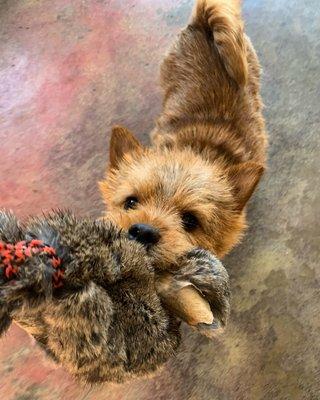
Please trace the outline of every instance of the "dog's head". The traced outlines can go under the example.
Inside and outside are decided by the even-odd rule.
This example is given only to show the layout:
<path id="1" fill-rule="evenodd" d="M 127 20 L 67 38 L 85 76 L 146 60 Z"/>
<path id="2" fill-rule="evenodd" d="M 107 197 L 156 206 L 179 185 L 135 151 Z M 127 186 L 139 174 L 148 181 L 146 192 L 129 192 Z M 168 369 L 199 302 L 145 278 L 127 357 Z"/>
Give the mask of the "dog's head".
<path id="1" fill-rule="evenodd" d="M 262 168 L 254 163 L 246 163 L 229 166 L 220 161 L 210 162 L 190 148 L 165 147 L 144 148 L 132 134 L 125 128 L 118 127 L 113 130 L 110 146 L 110 162 L 106 178 L 100 185 L 104 201 L 107 205 L 107 215 L 128 232 L 131 237 L 145 244 L 158 266 L 169 266 L 178 256 L 196 246 L 209 250 L 220 257 L 227 253 L 239 239 L 245 226 L 244 207 L 251 195 L 262 173 Z"/>

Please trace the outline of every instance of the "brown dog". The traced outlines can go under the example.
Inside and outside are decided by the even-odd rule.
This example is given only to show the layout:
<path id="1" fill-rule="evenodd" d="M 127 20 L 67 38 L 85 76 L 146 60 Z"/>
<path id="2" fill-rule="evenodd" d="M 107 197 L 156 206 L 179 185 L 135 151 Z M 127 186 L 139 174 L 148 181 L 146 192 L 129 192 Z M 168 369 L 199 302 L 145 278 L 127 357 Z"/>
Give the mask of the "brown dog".
<path id="1" fill-rule="evenodd" d="M 245 227 L 245 206 L 260 179 L 265 167 L 267 142 L 259 88 L 260 67 L 254 50 L 249 39 L 244 35 L 239 2 L 230 0 L 198 0 L 189 26 L 184 30 L 163 63 L 161 71 L 161 79 L 164 92 L 163 110 L 151 135 L 153 144 L 150 148 L 144 148 L 126 128 L 118 127 L 113 129 L 110 147 L 110 163 L 105 180 L 101 184 L 101 190 L 108 209 L 108 214 L 117 224 L 126 229 L 133 238 L 145 244 L 158 265 L 166 267 L 175 260 L 177 256 L 195 246 L 206 248 L 222 258 L 239 240 Z"/>

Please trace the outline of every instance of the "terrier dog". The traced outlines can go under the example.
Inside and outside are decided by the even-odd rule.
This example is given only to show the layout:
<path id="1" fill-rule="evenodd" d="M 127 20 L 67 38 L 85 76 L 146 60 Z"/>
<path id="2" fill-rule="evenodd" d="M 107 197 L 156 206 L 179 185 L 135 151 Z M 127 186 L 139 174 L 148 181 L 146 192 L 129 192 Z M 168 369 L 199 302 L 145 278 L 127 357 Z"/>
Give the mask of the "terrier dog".
<path id="1" fill-rule="evenodd" d="M 260 67 L 256 54 L 248 37 L 244 33 L 239 0 L 197 0 L 189 25 L 181 33 L 177 41 L 163 62 L 161 69 L 161 81 L 164 92 L 163 110 L 151 135 L 152 147 L 143 147 L 130 131 L 122 126 L 113 128 L 110 146 L 110 161 L 105 180 L 100 183 L 103 198 L 107 206 L 107 213 L 116 223 L 129 232 L 130 237 L 144 244 L 158 266 L 166 268 L 181 254 L 195 246 L 209 250 L 221 258 L 241 239 L 245 226 L 245 207 L 261 177 L 265 167 L 267 140 L 259 90 Z"/>

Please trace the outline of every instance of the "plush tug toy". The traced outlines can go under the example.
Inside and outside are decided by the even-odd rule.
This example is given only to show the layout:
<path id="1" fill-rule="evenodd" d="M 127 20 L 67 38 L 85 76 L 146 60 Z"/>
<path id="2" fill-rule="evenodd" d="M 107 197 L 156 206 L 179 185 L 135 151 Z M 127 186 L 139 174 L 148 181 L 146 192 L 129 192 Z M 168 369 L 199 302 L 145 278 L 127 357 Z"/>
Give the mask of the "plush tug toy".
<path id="1" fill-rule="evenodd" d="M 225 325 L 229 312 L 229 292 L 228 275 L 219 261 L 208 252 L 201 250 L 193 250 L 179 259 L 174 273 L 157 272 L 142 245 L 130 240 L 109 222 L 75 218 L 71 213 L 54 212 L 40 219 L 31 219 L 27 225 L 21 225 L 11 213 L 0 211 L 0 335 L 7 330 L 13 320 L 33 336 L 49 355 L 68 369 L 75 377 L 90 383 L 108 381 L 121 382 L 132 377 L 150 373 L 174 355 L 180 341 L 179 325 L 181 319 L 210 337 Z"/>

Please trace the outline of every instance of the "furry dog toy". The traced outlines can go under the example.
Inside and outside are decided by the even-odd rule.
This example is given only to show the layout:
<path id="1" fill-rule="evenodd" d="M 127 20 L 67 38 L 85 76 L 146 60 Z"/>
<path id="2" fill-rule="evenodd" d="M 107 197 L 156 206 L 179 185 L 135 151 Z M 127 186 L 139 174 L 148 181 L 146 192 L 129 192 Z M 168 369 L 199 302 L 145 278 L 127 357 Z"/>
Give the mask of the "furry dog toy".
<path id="1" fill-rule="evenodd" d="M 20 224 L 12 213 L 0 211 L 0 335 L 6 331 L 13 320 L 33 336 L 49 355 L 68 369 L 75 377 L 90 383 L 108 381 L 120 382 L 132 377 L 150 373 L 174 355 L 180 341 L 179 325 L 181 319 L 194 326 L 203 333 L 209 336 L 225 325 L 229 312 L 229 292 L 228 275 L 220 262 L 208 252 L 201 250 L 194 250 L 183 256 L 165 273 L 156 269 L 143 246 L 129 239 L 109 222 L 78 219 L 69 213 L 54 212 L 40 219 L 34 218 L 25 225 Z"/>

